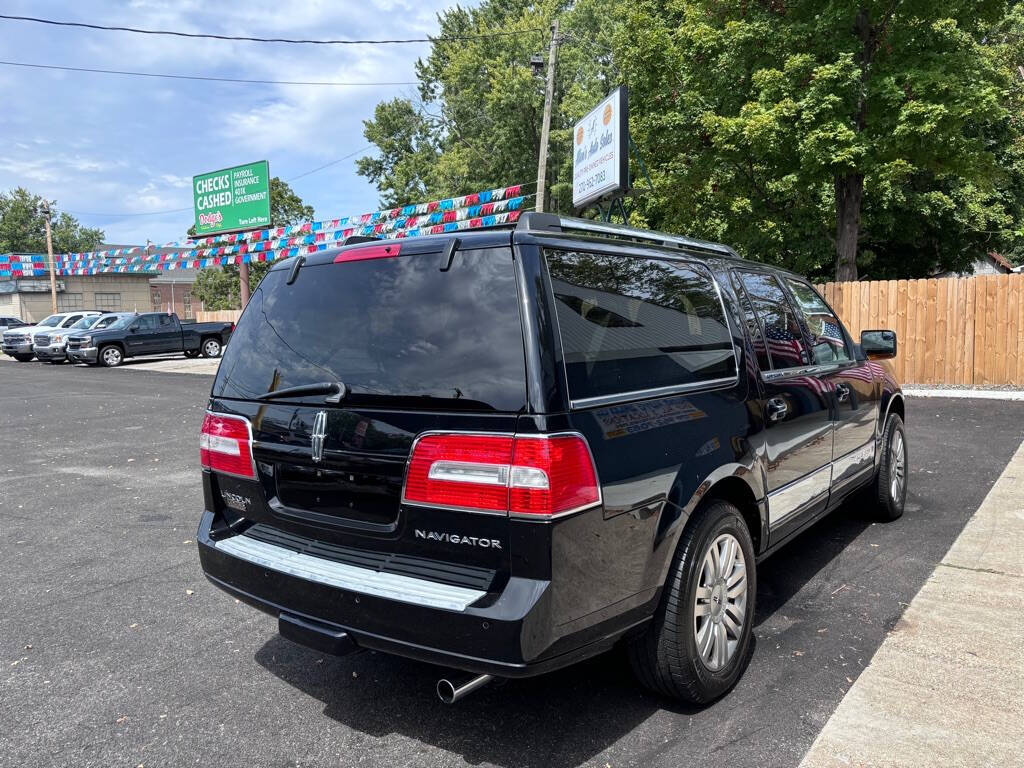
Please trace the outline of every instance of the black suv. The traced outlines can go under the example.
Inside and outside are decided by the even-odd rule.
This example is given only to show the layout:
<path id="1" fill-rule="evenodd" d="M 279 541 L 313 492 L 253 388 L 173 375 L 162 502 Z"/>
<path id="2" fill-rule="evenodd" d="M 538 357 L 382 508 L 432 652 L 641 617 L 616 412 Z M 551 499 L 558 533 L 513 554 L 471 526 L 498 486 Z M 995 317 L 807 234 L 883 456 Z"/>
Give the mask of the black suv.
<path id="1" fill-rule="evenodd" d="M 626 642 L 639 680 L 657 692 L 695 702 L 711 701 L 734 686 L 749 656 L 757 581 L 755 564 L 858 490 L 884 520 L 900 517 L 906 496 L 907 462 L 903 395 L 884 358 L 896 355 L 892 331 L 866 331 L 857 345 L 813 286 L 797 275 L 738 258 L 728 247 L 659 233 L 528 212 L 513 228 L 352 245 L 276 264 L 257 289 L 238 324 L 215 379 L 200 439 L 205 507 L 198 534 L 202 568 L 215 585 L 277 618 L 283 636 L 331 654 L 371 648 L 463 670 L 476 677 L 438 683 L 441 697 L 450 702 L 496 677 L 523 677 L 562 667 Z"/>

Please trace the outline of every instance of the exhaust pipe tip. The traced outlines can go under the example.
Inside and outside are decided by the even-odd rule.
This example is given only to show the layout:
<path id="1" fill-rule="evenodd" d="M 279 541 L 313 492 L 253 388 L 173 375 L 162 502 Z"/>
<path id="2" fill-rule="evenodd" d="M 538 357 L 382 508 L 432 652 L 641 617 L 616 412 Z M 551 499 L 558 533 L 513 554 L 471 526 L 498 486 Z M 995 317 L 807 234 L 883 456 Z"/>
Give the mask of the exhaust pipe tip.
<path id="1" fill-rule="evenodd" d="M 443 678 L 437 682 L 436 691 L 439 698 L 444 704 L 453 704 L 469 694 L 488 684 L 494 678 L 490 675 L 484 674 L 473 677 L 461 682 L 456 682 Z"/>
<path id="2" fill-rule="evenodd" d="M 446 704 L 453 704 L 456 699 L 456 692 L 455 685 L 447 679 L 440 679 L 437 683 L 436 688 L 437 694 L 440 700 Z"/>

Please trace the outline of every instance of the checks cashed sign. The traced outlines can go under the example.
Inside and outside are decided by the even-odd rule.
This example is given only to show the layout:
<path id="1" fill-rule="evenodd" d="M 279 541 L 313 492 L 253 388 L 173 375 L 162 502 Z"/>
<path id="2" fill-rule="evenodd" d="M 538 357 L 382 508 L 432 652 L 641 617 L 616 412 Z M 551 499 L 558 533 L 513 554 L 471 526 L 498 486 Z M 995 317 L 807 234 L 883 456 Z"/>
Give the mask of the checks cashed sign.
<path id="1" fill-rule="evenodd" d="M 595 201 L 628 191 L 628 103 L 626 86 L 621 86 L 613 92 L 575 126 L 573 132 L 573 204 L 577 209 Z"/>
<path id="2" fill-rule="evenodd" d="M 270 222 L 269 166 L 267 160 L 194 176 L 193 183 L 196 235 L 200 236 L 268 227 Z"/>

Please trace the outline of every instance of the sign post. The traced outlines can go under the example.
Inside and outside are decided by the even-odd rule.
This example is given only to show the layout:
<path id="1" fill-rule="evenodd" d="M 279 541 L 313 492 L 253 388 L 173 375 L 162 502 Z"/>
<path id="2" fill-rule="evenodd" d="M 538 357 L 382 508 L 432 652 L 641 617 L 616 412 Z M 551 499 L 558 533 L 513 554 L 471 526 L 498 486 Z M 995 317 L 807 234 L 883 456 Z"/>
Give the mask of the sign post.
<path id="1" fill-rule="evenodd" d="M 193 176 L 195 227 L 196 237 L 265 228 L 271 226 L 270 207 L 270 178 L 268 160 L 252 163 Z M 240 303 L 244 309 L 249 297 L 249 284 L 248 264 L 243 261 L 240 267 Z"/>
<path id="2" fill-rule="evenodd" d="M 573 143 L 573 207 L 580 209 L 606 199 L 618 198 L 629 192 L 628 153 L 629 145 L 627 88 L 620 86 L 596 106 L 593 110 L 574 126 L 572 137 Z"/>

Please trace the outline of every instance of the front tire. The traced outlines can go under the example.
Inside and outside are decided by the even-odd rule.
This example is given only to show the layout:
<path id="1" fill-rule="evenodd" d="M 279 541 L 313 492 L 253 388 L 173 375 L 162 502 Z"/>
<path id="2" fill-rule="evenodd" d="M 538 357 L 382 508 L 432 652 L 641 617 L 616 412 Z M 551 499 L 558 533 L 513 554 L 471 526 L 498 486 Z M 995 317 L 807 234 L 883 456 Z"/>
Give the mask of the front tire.
<path id="1" fill-rule="evenodd" d="M 99 350 L 98 357 L 99 361 L 102 366 L 110 368 L 119 366 L 123 362 L 124 356 L 122 350 L 115 345 L 109 345 Z"/>
<path id="2" fill-rule="evenodd" d="M 756 592 L 755 552 L 748 528 L 739 510 L 727 501 L 715 501 L 697 512 L 680 540 L 653 623 L 629 646 L 631 664 L 640 683 L 656 693 L 696 704 L 708 703 L 727 693 L 737 682 L 749 660 Z"/>
<path id="3" fill-rule="evenodd" d="M 882 445 L 881 463 L 876 477 L 874 494 L 877 505 L 878 517 L 884 521 L 893 521 L 901 517 L 904 511 L 907 492 L 908 466 L 908 456 L 905 432 L 902 420 L 898 414 L 890 414 L 887 420 Z"/>

